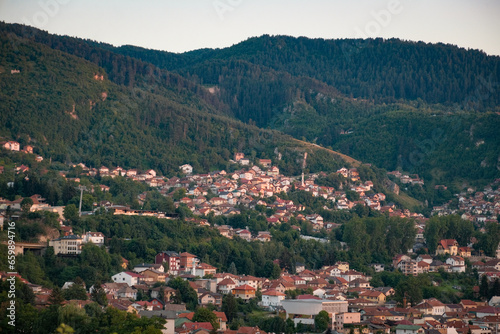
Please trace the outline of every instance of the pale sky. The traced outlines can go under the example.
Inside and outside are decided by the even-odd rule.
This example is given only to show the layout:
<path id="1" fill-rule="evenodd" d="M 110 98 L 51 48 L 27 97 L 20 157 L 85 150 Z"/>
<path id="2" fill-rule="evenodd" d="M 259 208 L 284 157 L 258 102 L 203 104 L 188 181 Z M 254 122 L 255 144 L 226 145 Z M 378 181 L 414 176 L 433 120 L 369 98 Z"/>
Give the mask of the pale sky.
<path id="1" fill-rule="evenodd" d="M 330 38 L 378 37 L 430 42 L 442 42 L 467 48 L 480 49 L 491 55 L 500 55 L 500 0 L 252 0 L 145 0 L 141 1 L 123 0 L 0 0 L 0 20 L 9 23 L 25 23 L 56 34 L 74 36 L 108 43 L 118 46 L 126 44 L 173 52 L 182 52 L 202 48 L 221 48 L 233 45 L 250 37 L 266 34 Z"/>

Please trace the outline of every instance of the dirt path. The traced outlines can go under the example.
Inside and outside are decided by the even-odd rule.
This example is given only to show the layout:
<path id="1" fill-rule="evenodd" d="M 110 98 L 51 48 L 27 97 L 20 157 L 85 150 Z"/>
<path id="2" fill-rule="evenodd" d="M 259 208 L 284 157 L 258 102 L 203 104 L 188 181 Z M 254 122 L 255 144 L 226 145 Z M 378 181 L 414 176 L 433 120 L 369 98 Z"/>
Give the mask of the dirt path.
<path id="1" fill-rule="evenodd" d="M 297 139 L 293 139 L 295 140 L 303 145 L 307 147 L 314 147 L 320 149 L 325 150 L 331 153 L 340 157 L 345 161 L 352 165 L 353 167 L 357 167 L 363 164 L 359 161 L 351 157 L 333 150 L 320 146 L 319 145 L 303 141 Z"/>

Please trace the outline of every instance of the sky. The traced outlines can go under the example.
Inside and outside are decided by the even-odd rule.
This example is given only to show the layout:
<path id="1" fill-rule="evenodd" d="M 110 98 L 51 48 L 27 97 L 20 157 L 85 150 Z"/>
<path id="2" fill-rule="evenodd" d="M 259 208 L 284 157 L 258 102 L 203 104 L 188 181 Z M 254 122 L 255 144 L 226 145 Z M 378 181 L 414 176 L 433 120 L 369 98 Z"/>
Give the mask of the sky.
<path id="1" fill-rule="evenodd" d="M 57 34 L 86 38 L 119 46 L 127 44 L 173 52 L 183 52 L 203 48 L 224 48 L 240 42 L 248 38 L 265 34 L 299 36 L 330 39 L 341 38 L 398 38 L 406 40 L 453 44 L 465 48 L 480 49 L 491 55 L 500 55 L 500 1 L 496 0 L 256 0 L 145 0 L 141 1 L 123 0 L 0 0 L 0 20 L 9 23 L 23 23 Z"/>

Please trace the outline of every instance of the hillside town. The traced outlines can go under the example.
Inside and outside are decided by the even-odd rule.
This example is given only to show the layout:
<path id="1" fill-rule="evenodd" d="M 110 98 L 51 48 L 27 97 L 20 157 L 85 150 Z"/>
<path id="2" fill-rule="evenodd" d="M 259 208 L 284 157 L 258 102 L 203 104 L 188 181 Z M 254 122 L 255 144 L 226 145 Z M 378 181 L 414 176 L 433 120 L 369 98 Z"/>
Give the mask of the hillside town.
<path id="1" fill-rule="evenodd" d="M 500 311 L 500 296 L 492 297 L 488 302 L 476 302 L 464 299 L 456 304 L 445 304 L 434 298 L 426 299 L 415 305 L 405 302 L 401 305 L 394 300 L 395 288 L 389 286 L 377 288 L 371 287 L 370 276 L 351 269 L 349 263 L 341 262 L 316 270 L 307 270 L 298 262 L 294 273 L 283 271 L 278 279 L 274 279 L 218 272 L 217 268 L 202 262 L 196 255 L 185 252 L 165 251 L 156 255 L 154 264 L 141 263 L 130 268 L 127 261 L 123 258 L 123 271 L 112 276 L 112 280 L 102 284 L 109 306 L 144 317 L 159 316 L 167 320 L 163 333 L 198 333 L 202 331 L 210 332 L 214 329 L 210 323 L 192 322 L 193 310 L 186 310 L 186 305 L 173 303 L 177 291 L 164 284 L 177 276 L 187 281 L 197 294 L 199 307 L 212 307 L 220 325 L 217 329 L 219 333 L 235 333 L 228 329 L 226 314 L 220 311 L 223 297 L 228 294 L 247 302 L 255 298 L 261 307 L 292 320 L 295 326 L 314 325 L 314 319 L 322 309 L 327 312 L 331 320 L 330 327 L 338 333 L 380 333 L 432 333 L 436 332 L 457 333 L 496 333 Z M 421 263 L 428 263 L 424 270 L 437 271 L 443 269 L 452 272 L 461 272 L 468 254 L 464 253 L 454 240 L 441 240 L 437 254 L 450 254 L 449 262 L 437 264 L 430 255 L 416 257 L 417 271 L 408 271 L 407 267 L 411 260 L 407 255 L 395 256 L 392 269 L 399 269 L 406 275 L 420 274 Z M 481 276 L 486 275 L 489 280 L 497 279 L 500 267 L 500 259 L 491 259 L 484 263 L 476 262 L 472 264 Z M 51 290 L 32 284 L 20 277 L 34 292 L 36 306 L 42 308 L 50 305 Z M 83 240 L 101 245 L 102 233 L 88 232 Z M 71 300 L 66 302 L 82 307 L 91 302 L 88 300 Z M 242 327 L 235 332 L 244 333 L 250 329 Z M 75 283 L 67 282 L 62 289 L 67 289 Z M 88 289 L 89 298 L 95 287 L 91 285 Z M 260 330 L 255 328 L 250 331 L 255 334 Z"/>
<path id="2" fill-rule="evenodd" d="M 293 272 L 283 267 L 277 258 L 274 263 L 281 269 L 280 277 L 274 279 L 224 272 L 200 259 L 197 255 L 168 249 L 155 255 L 155 262 L 132 265 L 122 257 L 122 271 L 114 274 L 109 282 L 102 282 L 108 305 L 120 310 L 143 317 L 159 316 L 167 320 L 163 333 L 208 333 L 216 330 L 220 333 L 235 334 L 254 334 L 265 333 L 257 327 L 241 327 L 236 330 L 229 329 L 228 319 L 221 309 L 223 297 L 229 295 L 245 302 L 256 301 L 259 306 L 272 314 L 278 314 L 293 321 L 294 326 L 315 326 L 315 316 L 325 310 L 330 318 L 329 328 L 338 333 L 352 333 L 443 334 L 466 333 L 483 334 L 496 333 L 500 317 L 500 296 L 493 296 L 490 300 L 481 302 L 464 299 L 456 304 L 446 304 L 435 298 L 425 299 L 414 306 L 404 298 L 403 303 L 395 300 L 396 286 L 372 287 L 370 275 L 352 269 L 347 261 L 309 271 L 302 263 L 296 263 Z M 211 225 L 207 217 L 239 215 L 241 208 L 268 210 L 273 213 L 266 216 L 267 227 L 271 227 L 292 221 L 309 222 L 315 231 L 332 231 L 340 225 L 326 221 L 318 214 L 305 214 L 303 205 L 279 197 L 293 190 L 301 190 L 326 200 L 326 210 L 349 210 L 357 206 L 367 207 L 390 217 L 411 218 L 417 231 L 413 248 L 394 257 L 390 268 L 378 263 L 370 264 L 374 272 L 397 271 L 408 277 L 428 273 L 463 273 L 476 271 L 480 280 L 485 277 L 490 284 L 500 278 L 500 248 L 496 253 L 496 258 L 489 258 L 473 250 L 474 240 L 462 245 L 452 238 L 439 240 L 434 254 L 418 253 L 419 248 L 427 247 L 424 232 L 428 219 L 422 215 L 398 208 L 392 203 L 387 203 L 385 194 L 373 191 L 373 181 L 361 180 L 356 168 L 341 168 L 336 172 L 343 181 L 338 189 L 318 185 L 315 181 L 327 174 L 317 173 L 295 178 L 282 175 L 269 159 L 258 159 L 253 166 L 242 153 L 236 153 L 233 162 L 238 167 L 232 172 L 219 171 L 205 174 L 193 174 L 193 167 L 187 164 L 179 167 L 181 176 L 169 178 L 160 176 L 152 169 L 144 171 L 114 167 L 87 168 L 83 163 L 72 166 L 81 171 L 81 177 L 115 178 L 120 176 L 156 188 L 162 195 L 173 198 L 176 193 L 175 207 L 183 206 L 191 211 L 194 217 L 186 217 L 185 222 L 213 228 L 226 238 L 240 238 L 249 242 L 270 242 L 273 236 L 269 230 L 252 232 L 247 228 L 234 228 L 228 225 Z M 30 198 L 29 212 L 48 211 L 58 214 L 61 235 L 38 245 L 42 253 L 47 247 L 52 247 L 56 256 L 73 257 L 80 255 L 84 246 L 88 244 L 105 247 L 107 236 L 100 231 L 86 231 L 80 235 L 74 233 L 64 216 L 64 207 L 51 206 L 38 194 Z M 478 223 L 486 223 L 500 213 L 500 194 L 497 180 L 481 192 L 470 191 L 459 195 L 458 199 L 463 218 Z M 188 309 L 175 298 L 178 291 L 168 286 L 168 282 L 176 277 L 186 281 L 197 294 L 198 306 L 211 308 L 219 321 L 217 329 L 210 323 L 193 321 L 194 309 Z M 104 201 L 93 205 L 93 211 L 79 213 L 92 216 L 98 209 L 118 215 L 157 217 L 161 219 L 177 219 L 176 215 L 155 210 L 137 209 Z M 29 282 L 19 275 L 17 276 L 35 292 L 36 308 L 49 307 L 52 290 Z M 12 201 L 0 199 L 0 225 L 3 229 L 7 209 L 14 213 L 22 210 L 23 197 Z M 70 300 L 65 302 L 83 308 L 91 300 Z M 433 211 L 437 215 L 454 214 L 444 206 Z M 59 172 L 61 176 L 79 185 L 80 177 L 66 177 L 66 172 Z M 145 204 L 147 193 L 142 193 L 136 198 L 140 205 Z M 30 245 L 21 243 L 15 252 L 22 254 Z M 109 186 L 99 184 L 99 192 L 109 192 Z M 62 288 L 67 290 L 75 283 L 68 280 Z M 96 287 L 84 288 L 89 298 Z M 348 199 L 348 191 L 358 194 L 356 199 Z M 25 173 L 28 167 L 16 169 L 16 173 Z M 91 187 L 80 190 L 91 193 L 97 189 Z M 474 294 L 479 295 L 479 287 L 475 286 Z M 293 228 L 300 232 L 300 227 L 294 224 Z"/>

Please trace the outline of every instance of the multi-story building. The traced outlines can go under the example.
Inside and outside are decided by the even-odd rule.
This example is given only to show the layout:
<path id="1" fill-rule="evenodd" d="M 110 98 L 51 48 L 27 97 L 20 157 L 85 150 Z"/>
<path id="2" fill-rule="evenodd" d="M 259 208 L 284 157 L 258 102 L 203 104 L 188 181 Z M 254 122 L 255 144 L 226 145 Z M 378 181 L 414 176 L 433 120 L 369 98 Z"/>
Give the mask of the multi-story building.
<path id="1" fill-rule="evenodd" d="M 174 251 L 164 251 L 162 252 L 157 254 L 155 258 L 155 263 L 158 264 L 164 264 L 165 270 L 166 271 L 171 274 L 176 275 L 177 275 L 180 269 L 180 257 L 178 253 Z"/>
<path id="2" fill-rule="evenodd" d="M 54 249 L 54 255 L 76 255 L 81 254 L 82 250 L 83 239 L 80 236 L 71 234 L 72 235 L 63 236 L 57 239 L 49 241 L 49 246 L 52 246 Z"/>

